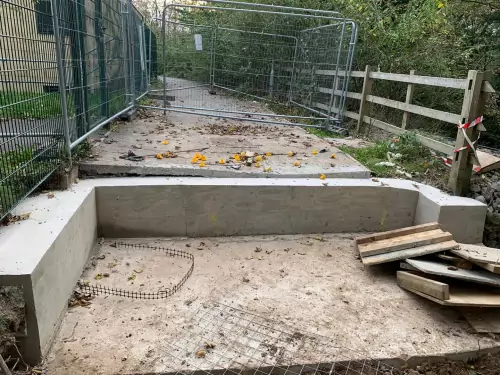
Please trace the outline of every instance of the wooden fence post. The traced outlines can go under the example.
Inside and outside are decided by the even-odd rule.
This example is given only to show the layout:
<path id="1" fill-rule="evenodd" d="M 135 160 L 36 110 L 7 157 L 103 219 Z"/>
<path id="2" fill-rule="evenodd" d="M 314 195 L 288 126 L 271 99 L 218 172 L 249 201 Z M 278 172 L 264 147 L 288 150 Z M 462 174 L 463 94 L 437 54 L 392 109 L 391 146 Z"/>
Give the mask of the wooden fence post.
<path id="1" fill-rule="evenodd" d="M 407 104 L 411 104 L 413 97 L 414 88 L 414 84 L 410 83 L 409 83 L 407 87 L 407 90 L 405 103 Z M 410 113 L 404 110 L 402 124 L 402 129 L 406 129 L 407 126 L 409 121 Z M 415 74 L 415 70 L 411 70 L 409 75 L 413 75 Z"/>
<path id="2" fill-rule="evenodd" d="M 489 73 L 485 73 L 472 70 L 468 74 L 468 87 L 465 91 L 461 115 L 463 124 L 467 123 L 482 115 L 484 110 L 486 93 L 481 91 L 484 79 L 489 79 Z M 472 172 L 474 155 L 469 148 L 453 154 L 453 162 L 449 182 L 449 186 L 452 190 L 454 195 L 460 196 L 464 196 L 468 193 L 469 189 Z M 457 135 L 455 150 L 468 145 L 468 144 L 461 129 L 459 129 Z M 477 126 L 465 130 L 467 137 L 473 142 L 477 140 L 479 132 Z"/>
<path id="3" fill-rule="evenodd" d="M 366 100 L 366 96 L 371 94 L 372 84 L 373 81 L 370 77 L 371 68 L 368 64 L 365 69 L 364 79 L 363 84 L 361 96 L 360 100 L 359 117 L 356 129 L 356 133 L 359 134 L 361 127 L 363 123 L 363 119 L 367 111 L 369 104 Z"/>

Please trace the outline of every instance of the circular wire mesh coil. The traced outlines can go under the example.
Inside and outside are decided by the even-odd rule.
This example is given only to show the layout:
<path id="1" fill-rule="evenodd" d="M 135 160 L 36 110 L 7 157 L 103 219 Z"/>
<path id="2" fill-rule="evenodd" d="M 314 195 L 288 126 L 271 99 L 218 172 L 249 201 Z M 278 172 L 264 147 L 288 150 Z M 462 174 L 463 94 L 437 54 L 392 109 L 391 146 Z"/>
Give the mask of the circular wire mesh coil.
<path id="1" fill-rule="evenodd" d="M 95 296 L 102 295 L 109 295 L 137 299 L 152 300 L 165 299 L 171 296 L 182 288 L 182 287 L 192 274 L 194 267 L 194 256 L 190 253 L 181 250 L 144 245 L 136 244 L 129 244 L 116 242 L 111 245 L 113 247 L 120 247 L 136 249 L 148 249 L 165 253 L 165 256 L 185 258 L 191 262 L 188 270 L 184 275 L 181 280 L 176 283 L 173 287 L 155 292 L 147 292 L 131 291 L 126 289 L 109 287 L 100 285 L 92 284 L 86 281 L 79 281 L 78 286 L 81 292 Z"/>

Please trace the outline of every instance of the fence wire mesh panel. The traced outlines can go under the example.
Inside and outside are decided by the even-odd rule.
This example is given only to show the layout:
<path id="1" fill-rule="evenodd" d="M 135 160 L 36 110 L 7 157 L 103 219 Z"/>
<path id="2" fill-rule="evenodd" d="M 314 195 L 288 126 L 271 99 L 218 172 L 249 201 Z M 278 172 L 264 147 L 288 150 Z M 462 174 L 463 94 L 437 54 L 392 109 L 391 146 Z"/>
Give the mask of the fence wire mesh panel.
<path id="1" fill-rule="evenodd" d="M 237 309 L 218 303 L 205 303 L 183 326 L 177 337 L 170 339 L 162 345 L 163 352 L 155 366 L 158 372 L 165 374 L 187 375 L 192 374 L 216 374 L 239 375 L 243 374 L 262 375 L 278 374 L 303 375 L 399 375 L 400 371 L 379 361 L 368 358 L 362 353 L 336 346 L 334 340 L 321 336 L 298 332 L 292 327 Z"/>
<path id="2" fill-rule="evenodd" d="M 161 51 L 163 90 L 164 100 L 163 110 L 268 123 L 320 127 L 340 126 L 345 103 L 345 98 L 357 33 L 356 24 L 335 12 L 216 0 L 212 0 L 203 5 L 167 4 L 163 16 L 156 19 L 163 30 Z M 321 77 L 315 74 L 315 70 L 328 70 L 328 75 Z"/>
<path id="3" fill-rule="evenodd" d="M 90 133 L 132 107 L 136 98 L 147 92 L 150 69 L 157 66 L 152 59 L 157 56 L 151 53 L 148 64 L 146 50 L 154 50 L 146 44 L 157 40 L 150 31 L 147 41 L 143 17 L 132 5 L 131 0 L 0 0 L 0 57 L 2 65 L 0 71 L 0 219 L 6 216 L 17 203 L 35 189 L 65 161 L 70 161 L 71 150 L 88 137 Z"/>

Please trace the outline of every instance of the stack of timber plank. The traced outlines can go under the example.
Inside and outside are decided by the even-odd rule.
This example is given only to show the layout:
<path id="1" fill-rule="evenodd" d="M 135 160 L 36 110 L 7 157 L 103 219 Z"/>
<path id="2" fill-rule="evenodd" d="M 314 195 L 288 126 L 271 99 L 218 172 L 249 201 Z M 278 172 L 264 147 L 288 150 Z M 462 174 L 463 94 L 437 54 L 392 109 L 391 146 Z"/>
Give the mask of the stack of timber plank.
<path id="1" fill-rule="evenodd" d="M 355 240 L 355 248 L 362 261 L 366 265 L 373 265 L 417 257 L 453 249 L 458 247 L 458 243 L 454 242 L 451 234 L 440 229 L 439 223 L 429 223 L 386 232 L 377 233 L 373 235 L 358 237 Z"/>
<path id="2" fill-rule="evenodd" d="M 451 234 L 442 230 L 437 222 L 354 238 L 356 252 L 364 265 L 371 266 L 390 262 L 401 261 L 400 266 L 401 270 L 397 272 L 397 283 L 402 288 L 441 305 L 467 307 L 500 307 L 500 249 L 489 248 L 481 245 L 474 245 L 460 244 L 454 241 Z M 500 327 L 500 314 L 497 326 Z"/>

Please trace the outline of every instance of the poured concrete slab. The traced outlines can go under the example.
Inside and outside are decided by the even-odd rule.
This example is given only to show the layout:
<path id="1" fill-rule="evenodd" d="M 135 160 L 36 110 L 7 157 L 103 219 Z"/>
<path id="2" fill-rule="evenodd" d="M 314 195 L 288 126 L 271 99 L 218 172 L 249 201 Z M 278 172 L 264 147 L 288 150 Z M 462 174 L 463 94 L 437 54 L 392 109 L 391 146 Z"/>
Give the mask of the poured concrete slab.
<path id="1" fill-rule="evenodd" d="M 251 179 L 157 178 L 123 178 L 95 179 L 82 181 L 70 190 L 56 193 L 52 200 L 43 195 L 28 199 L 19 206 L 16 213 L 32 212 L 29 219 L 0 229 L 0 285 L 23 285 L 27 305 L 28 335 L 24 340 L 25 360 L 35 364 L 49 348 L 74 285 L 78 279 L 97 236 L 118 237 L 176 236 L 209 237 L 240 235 L 329 233 L 350 232 L 379 232 L 427 222 L 437 222 L 462 242 L 478 243 L 482 235 L 486 206 L 472 199 L 447 196 L 436 189 L 404 180 L 339 179 Z M 451 215 L 458 212 L 462 215 Z"/>
<path id="2" fill-rule="evenodd" d="M 167 112 L 166 116 L 160 111 L 141 109 L 139 118 L 127 123 L 120 123 L 104 138 L 104 131 L 96 135 L 91 141 L 94 146 L 93 157 L 80 164 L 80 170 L 88 175 L 143 176 L 229 177 L 316 178 L 323 174 L 330 178 L 370 178 L 370 171 L 350 156 L 342 152 L 327 141 L 307 132 L 303 128 L 280 125 L 265 125 L 237 120 L 217 119 L 181 113 Z M 258 167 L 241 165 L 231 161 L 230 156 L 245 151 L 256 152 L 262 154 L 269 152 L 274 154 Z M 259 104 L 226 97 L 222 100 L 230 103 L 222 105 L 232 109 L 271 112 Z M 190 162 L 192 158 L 197 150 L 207 157 L 206 168 Z M 130 150 L 137 155 L 146 156 L 145 160 L 137 162 L 120 159 L 120 155 L 125 154 Z M 177 153 L 177 158 L 157 160 L 154 155 L 168 151 Z M 286 155 L 291 151 L 297 153 L 293 158 Z M 296 161 L 300 161 L 300 167 L 293 166 Z M 221 159 L 227 162 L 223 165 L 218 164 Z M 168 145 L 161 144 L 163 140 L 168 140 Z M 272 168 L 270 172 L 263 172 L 268 167 Z M 312 154 L 313 150 L 318 150 L 317 156 Z M 332 154 L 336 155 L 335 159 L 331 158 Z"/>
<path id="3" fill-rule="evenodd" d="M 170 369 L 168 358 L 173 345 L 191 329 L 189 320 L 196 310 L 205 306 L 208 317 L 215 301 L 291 326 L 298 335 L 316 334 L 329 337 L 336 347 L 356 350 L 367 358 L 408 358 L 414 356 L 437 355 L 497 346 L 500 342 L 489 338 L 481 338 L 469 333 L 469 327 L 457 311 L 441 308 L 397 287 L 395 272 L 385 269 L 366 269 L 354 258 L 353 235 L 306 235 L 184 239 L 186 238 L 125 240 L 129 244 L 143 244 L 189 251 L 195 256 L 195 270 L 182 289 L 169 299 L 161 301 L 147 301 L 108 296 L 96 297 L 88 308 L 77 307 L 69 310 L 49 358 L 48 369 L 51 374 L 163 373 Z M 160 259 L 148 250 L 132 250 L 109 246 L 114 242 L 106 240 L 98 252 L 106 257 L 84 272 L 83 278 L 94 284 L 137 291 L 156 291 L 169 285 L 186 272 L 185 259 L 168 258 Z M 302 363 L 314 363 L 320 354 L 312 348 L 302 347 L 301 354 Z M 193 348 L 187 347 L 180 355 L 192 366 L 197 362 Z M 199 367 L 214 365 L 216 357 L 212 353 Z M 110 278 L 95 280 L 96 274 L 110 272 Z M 134 280 L 128 280 L 134 269 L 141 269 Z M 249 345 L 246 355 L 252 356 L 254 351 Z M 203 325 L 198 338 L 203 342 Z M 214 344 L 222 346 L 221 336 Z M 109 269 L 110 262 L 117 265 Z M 205 331 L 206 338 L 211 332 Z"/>

